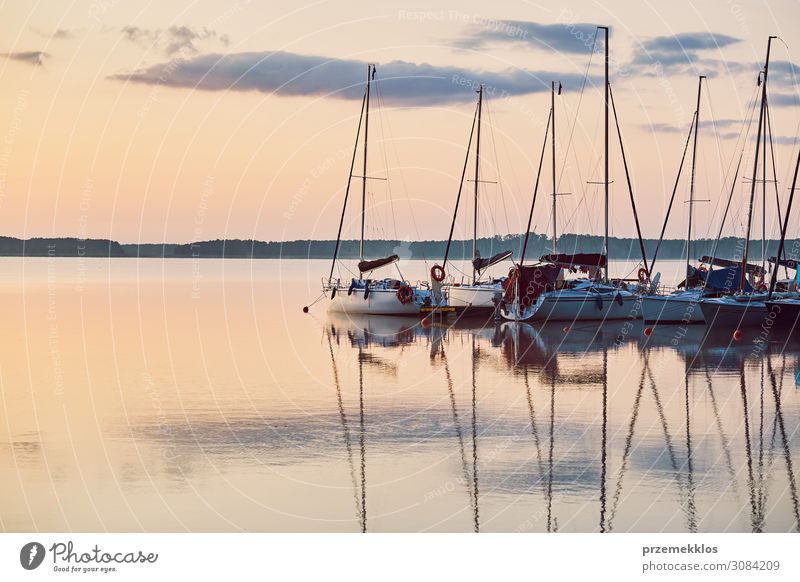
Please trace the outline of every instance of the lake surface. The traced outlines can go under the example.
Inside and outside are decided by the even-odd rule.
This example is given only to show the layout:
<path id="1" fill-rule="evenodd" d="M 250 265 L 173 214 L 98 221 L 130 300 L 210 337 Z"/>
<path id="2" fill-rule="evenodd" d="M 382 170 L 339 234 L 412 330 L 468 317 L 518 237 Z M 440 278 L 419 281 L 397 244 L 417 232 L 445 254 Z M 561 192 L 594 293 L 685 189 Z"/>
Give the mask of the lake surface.
<path id="1" fill-rule="evenodd" d="M 659 326 L 646 338 L 639 322 L 599 325 L 427 324 L 405 319 L 330 320 L 322 300 L 306 316 L 300 309 L 318 296 L 327 261 L 179 260 L 0 258 L 3 333 L 0 354 L 0 529 L 7 531 L 579 531 L 671 531 L 798 531 L 797 467 L 800 462 L 800 345 L 791 338 L 771 336 L 766 344 L 706 335 L 704 327 Z M 662 281 L 672 284 L 682 264 L 664 261 Z M 406 262 L 407 278 L 422 277 L 430 264 Z"/>

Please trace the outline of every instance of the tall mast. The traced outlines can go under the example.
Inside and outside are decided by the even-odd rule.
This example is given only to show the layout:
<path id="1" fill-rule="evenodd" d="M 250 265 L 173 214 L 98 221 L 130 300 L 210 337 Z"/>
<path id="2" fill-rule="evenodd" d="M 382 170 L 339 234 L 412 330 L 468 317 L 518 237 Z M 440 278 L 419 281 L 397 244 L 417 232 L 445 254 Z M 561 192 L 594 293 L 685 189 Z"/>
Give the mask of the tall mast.
<path id="1" fill-rule="evenodd" d="M 553 255 L 557 254 L 557 204 L 556 161 L 556 135 L 555 112 L 555 81 L 551 81 L 551 107 L 552 129 L 552 138 L 551 142 L 552 146 L 552 223 L 553 230 L 552 249 Z"/>
<path id="2" fill-rule="evenodd" d="M 776 36 L 769 36 L 768 40 L 765 64 L 763 75 L 762 93 L 761 100 L 758 127 L 756 134 L 757 138 L 754 159 L 754 165 L 751 183 L 751 190 L 749 202 L 748 221 L 740 276 L 739 291 L 743 290 L 745 281 L 748 259 L 755 193 L 757 181 L 757 174 L 763 124 L 764 118 L 766 99 L 768 67 L 769 63 L 771 42 Z"/>
<path id="3" fill-rule="evenodd" d="M 362 197 L 361 220 L 360 253 L 360 260 L 364 261 L 365 213 L 366 215 L 366 188 L 367 184 L 368 134 L 369 107 L 370 101 L 370 85 L 374 72 L 374 65 L 368 63 L 368 71 L 366 89 L 365 105 L 364 124 L 364 142 L 362 184 Z"/>
<path id="4" fill-rule="evenodd" d="M 768 299 L 771 299 L 777 282 L 777 273 L 780 266 L 780 259 L 784 251 L 785 239 L 789 222 L 789 217 L 791 210 L 793 201 L 794 193 L 796 189 L 798 177 L 798 173 L 800 170 L 800 153 L 799 151 L 792 182 L 785 216 L 781 231 L 780 243 L 776 257 L 775 271 L 771 278 L 769 290 Z"/>
<path id="5" fill-rule="evenodd" d="M 606 257 L 606 265 L 603 276 L 604 282 L 608 282 L 609 252 L 609 27 L 598 27 L 605 31 L 604 78 L 604 223 L 605 227 L 604 234 L 604 253 Z"/>
<path id="6" fill-rule="evenodd" d="M 700 106 L 702 81 L 707 77 L 700 75 L 698 82 L 697 101 L 695 115 L 695 128 L 693 140 L 692 163 L 690 177 L 689 210 L 687 242 L 687 268 L 686 273 L 687 279 L 691 263 L 692 224 L 696 168 L 696 163 L 697 145 L 700 123 Z"/>
<path id="7" fill-rule="evenodd" d="M 482 99 L 484 87 L 482 83 L 479 88 L 477 127 L 476 142 L 475 167 L 474 186 L 474 204 L 473 237 L 473 259 L 477 258 L 477 235 L 478 221 L 479 199 L 479 178 L 480 146 L 481 124 Z M 473 283 L 476 283 L 477 272 L 473 265 Z"/>

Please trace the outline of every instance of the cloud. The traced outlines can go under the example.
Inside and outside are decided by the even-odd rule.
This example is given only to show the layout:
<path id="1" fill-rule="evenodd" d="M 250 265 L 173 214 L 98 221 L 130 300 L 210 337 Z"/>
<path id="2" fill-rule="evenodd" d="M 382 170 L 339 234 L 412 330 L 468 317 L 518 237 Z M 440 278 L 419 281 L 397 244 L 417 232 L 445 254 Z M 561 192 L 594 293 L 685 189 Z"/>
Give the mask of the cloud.
<path id="1" fill-rule="evenodd" d="M 727 35 L 709 32 L 687 32 L 674 35 L 652 37 L 641 42 L 639 49 L 629 66 L 633 73 L 643 76 L 666 76 L 703 74 L 712 77 L 723 72 L 730 74 L 740 72 L 749 66 L 742 63 L 709 58 L 702 53 L 716 49 L 720 49 L 742 41 L 740 39 Z"/>
<path id="2" fill-rule="evenodd" d="M 2 56 L 35 66 L 42 66 L 45 60 L 50 57 L 50 54 L 42 51 L 19 51 L 21 52 L 2 53 Z"/>
<path id="3" fill-rule="evenodd" d="M 47 39 L 60 40 L 68 40 L 73 39 L 80 30 L 81 29 L 74 29 L 60 28 L 50 32 L 34 27 L 30 27 L 30 30 L 39 37 Z"/>
<path id="4" fill-rule="evenodd" d="M 702 32 L 698 33 L 686 32 L 681 34 L 653 37 L 647 40 L 642 43 L 642 47 L 648 51 L 655 51 L 661 53 L 694 53 L 698 51 L 713 49 L 719 49 L 740 42 L 741 39 L 726 35 L 708 32 Z"/>
<path id="5" fill-rule="evenodd" d="M 367 66 L 366 62 L 279 52 L 251 52 L 222 55 L 209 54 L 173 60 L 129 73 L 113 75 L 111 79 L 154 85 L 215 91 L 255 91 L 286 96 L 330 96 L 345 99 L 361 99 Z M 581 75 L 559 74 L 513 69 L 496 72 L 477 72 L 456 67 L 438 66 L 397 60 L 378 65 L 381 93 L 386 101 L 411 105 L 423 105 L 474 100 L 474 92 L 482 82 L 489 96 L 501 97 L 534 93 L 549 90 L 550 80 L 555 78 L 561 81 L 566 89 L 578 88 L 583 79 Z"/>
<path id="6" fill-rule="evenodd" d="M 455 41 L 454 45 L 461 48 L 478 49 L 490 43 L 502 43 L 525 44 L 539 48 L 569 53 L 587 53 L 591 51 L 598 27 L 594 24 L 580 23 L 545 24 L 535 22 L 512 20 L 488 20 L 474 26 L 471 33 Z M 599 46 L 603 46 L 601 37 Z"/>
<path id="7" fill-rule="evenodd" d="M 796 94 L 773 93 L 768 96 L 768 103 L 770 107 L 774 106 L 779 107 L 794 107 L 800 105 L 800 100 Z"/>
<path id="8" fill-rule="evenodd" d="M 165 29 L 150 29 L 133 26 L 126 26 L 121 29 L 124 36 L 128 41 L 142 45 L 152 45 L 164 52 L 168 57 L 181 53 L 198 53 L 198 42 L 209 40 L 217 40 L 226 48 L 229 44 L 229 37 L 207 28 L 196 29 L 185 26 L 171 26 Z"/>

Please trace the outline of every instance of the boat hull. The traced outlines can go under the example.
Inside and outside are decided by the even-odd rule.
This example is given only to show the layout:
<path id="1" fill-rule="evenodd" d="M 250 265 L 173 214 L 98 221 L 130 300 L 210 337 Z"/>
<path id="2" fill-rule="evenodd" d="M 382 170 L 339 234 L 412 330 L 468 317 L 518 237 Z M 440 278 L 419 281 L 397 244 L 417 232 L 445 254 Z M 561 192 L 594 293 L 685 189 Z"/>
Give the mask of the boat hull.
<path id="1" fill-rule="evenodd" d="M 756 299 L 752 299 L 748 301 L 738 301 L 731 297 L 718 298 L 701 300 L 700 305 L 707 326 L 713 330 L 733 330 L 745 328 L 759 327 L 763 324 L 768 314 L 768 310 L 764 302 Z"/>
<path id="2" fill-rule="evenodd" d="M 348 288 L 338 288 L 334 298 L 328 300 L 328 308 L 329 312 L 358 315 L 394 315 L 405 316 L 420 315 L 420 305 L 417 298 L 409 303 L 404 304 L 399 301 L 396 290 L 392 289 L 371 289 L 365 300 L 363 289 L 355 289 L 348 296 Z"/>
<path id="3" fill-rule="evenodd" d="M 680 324 L 703 324 L 705 320 L 700 304 L 700 293 L 685 292 L 681 294 L 667 295 L 650 295 L 642 297 L 642 316 L 645 323 Z"/>
<path id="4" fill-rule="evenodd" d="M 494 285 L 471 285 L 451 286 L 447 287 L 447 306 L 458 308 L 460 312 L 467 314 L 484 314 L 489 315 L 495 312 L 496 306 L 496 299 L 502 298 L 503 290 L 501 285 L 498 284 Z"/>
<path id="5" fill-rule="evenodd" d="M 800 300 L 796 299 L 787 299 L 783 300 L 778 300 L 766 301 L 765 303 L 775 326 L 780 330 L 795 332 L 800 322 Z"/>
<path id="6" fill-rule="evenodd" d="M 516 313 L 515 305 L 501 311 L 503 318 L 514 321 L 599 321 L 608 320 L 641 319 L 641 298 L 627 291 L 616 291 L 601 293 L 567 290 L 543 292 L 539 297 L 536 303 Z M 601 299 L 602 303 L 597 300 Z"/>

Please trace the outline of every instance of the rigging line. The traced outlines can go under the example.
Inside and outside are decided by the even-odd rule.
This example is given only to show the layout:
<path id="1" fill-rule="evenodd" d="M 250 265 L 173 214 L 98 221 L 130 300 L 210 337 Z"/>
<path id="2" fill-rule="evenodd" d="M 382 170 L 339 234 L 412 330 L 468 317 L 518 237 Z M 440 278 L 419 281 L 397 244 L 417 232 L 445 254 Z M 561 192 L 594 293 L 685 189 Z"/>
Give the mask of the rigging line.
<path id="1" fill-rule="evenodd" d="M 663 241 L 676 194 L 680 183 L 680 179 L 684 165 L 688 148 L 695 126 L 697 118 L 697 112 L 695 112 L 692 119 L 679 166 L 676 178 L 659 238 L 653 256 L 650 267 L 651 271 L 654 267 L 661 245 Z"/>
<path id="2" fill-rule="evenodd" d="M 536 179 L 527 225 L 519 263 L 521 266 L 524 262 L 525 256 L 527 249 L 535 203 L 538 191 L 538 190 L 547 142 L 547 138 L 549 131 L 552 114 L 552 110 L 550 111 L 546 125 L 543 145 L 538 167 Z"/>
<path id="3" fill-rule="evenodd" d="M 394 207 L 394 199 L 391 186 L 391 180 L 389 180 L 389 165 L 386 144 L 387 138 L 384 126 L 385 122 L 385 105 L 382 99 L 380 88 L 380 83 L 376 83 L 375 86 L 378 99 L 378 105 L 377 109 L 380 114 L 378 117 L 381 136 L 381 151 L 384 162 L 384 166 L 387 179 L 386 181 L 391 217 L 395 238 L 399 240 L 396 221 L 396 213 Z"/>
<path id="4" fill-rule="evenodd" d="M 778 186 L 776 165 L 774 147 L 773 136 L 771 122 L 771 114 L 769 106 L 769 102 L 767 99 L 766 108 L 766 115 L 769 139 L 770 151 L 770 156 L 772 164 L 772 174 L 774 187 L 778 220 L 779 226 L 783 221 Z M 788 266 L 784 265 L 785 277 L 789 279 Z M 780 257 L 777 253 L 776 256 L 779 259 L 785 258 L 784 252 L 780 252 Z M 778 262 L 775 267 L 776 275 L 780 266 Z M 797 140 L 795 139 L 795 145 Z"/>
<path id="5" fill-rule="evenodd" d="M 635 203 L 634 195 L 627 163 L 619 122 L 614 101 L 613 93 L 609 82 L 609 94 L 615 121 L 615 125 L 617 130 L 621 152 L 631 204 L 634 219 L 644 268 L 647 271 L 648 277 L 651 271 L 648 268 L 646 254 L 641 232 L 637 209 Z"/>
<path id="6" fill-rule="evenodd" d="M 443 260 L 442 269 L 446 266 L 448 259 L 450 250 L 460 202 L 464 184 L 464 181 L 469 161 L 469 157 L 477 119 L 478 111 L 478 106 L 476 105 L 475 113 L 473 117 L 473 121 L 469 136 L 466 155 L 461 175 L 454 211 L 447 243 Z"/>
<path id="7" fill-rule="evenodd" d="M 489 122 L 489 130 L 495 164 L 495 169 L 497 177 L 497 182 L 501 201 L 503 209 L 506 226 L 506 234 L 511 232 L 504 192 L 502 179 L 500 173 L 499 159 L 497 153 L 497 147 L 495 137 L 495 131 L 494 118 L 489 104 L 489 100 L 485 98 L 485 103 L 487 115 Z M 497 234 L 496 224 L 494 233 Z"/>
<path id="8" fill-rule="evenodd" d="M 570 129 L 569 136 L 565 152 L 569 152 L 573 142 L 574 131 L 576 126 L 578 117 L 588 77 L 589 72 L 595 51 L 597 47 L 597 39 L 599 32 L 599 28 L 596 28 L 592 46 L 579 93 L 579 96 L 572 125 Z M 558 181 L 559 188 L 566 166 L 567 155 L 565 155 Z M 583 186 L 583 181 L 581 181 L 581 185 Z"/>
<path id="9" fill-rule="evenodd" d="M 340 246 L 342 229 L 353 175 L 354 166 L 356 158 L 361 129 L 367 97 L 367 90 L 365 89 L 358 126 L 348 178 L 340 221 L 337 234 L 337 238 L 333 256 L 329 279 L 329 283 L 332 278 Z"/>

